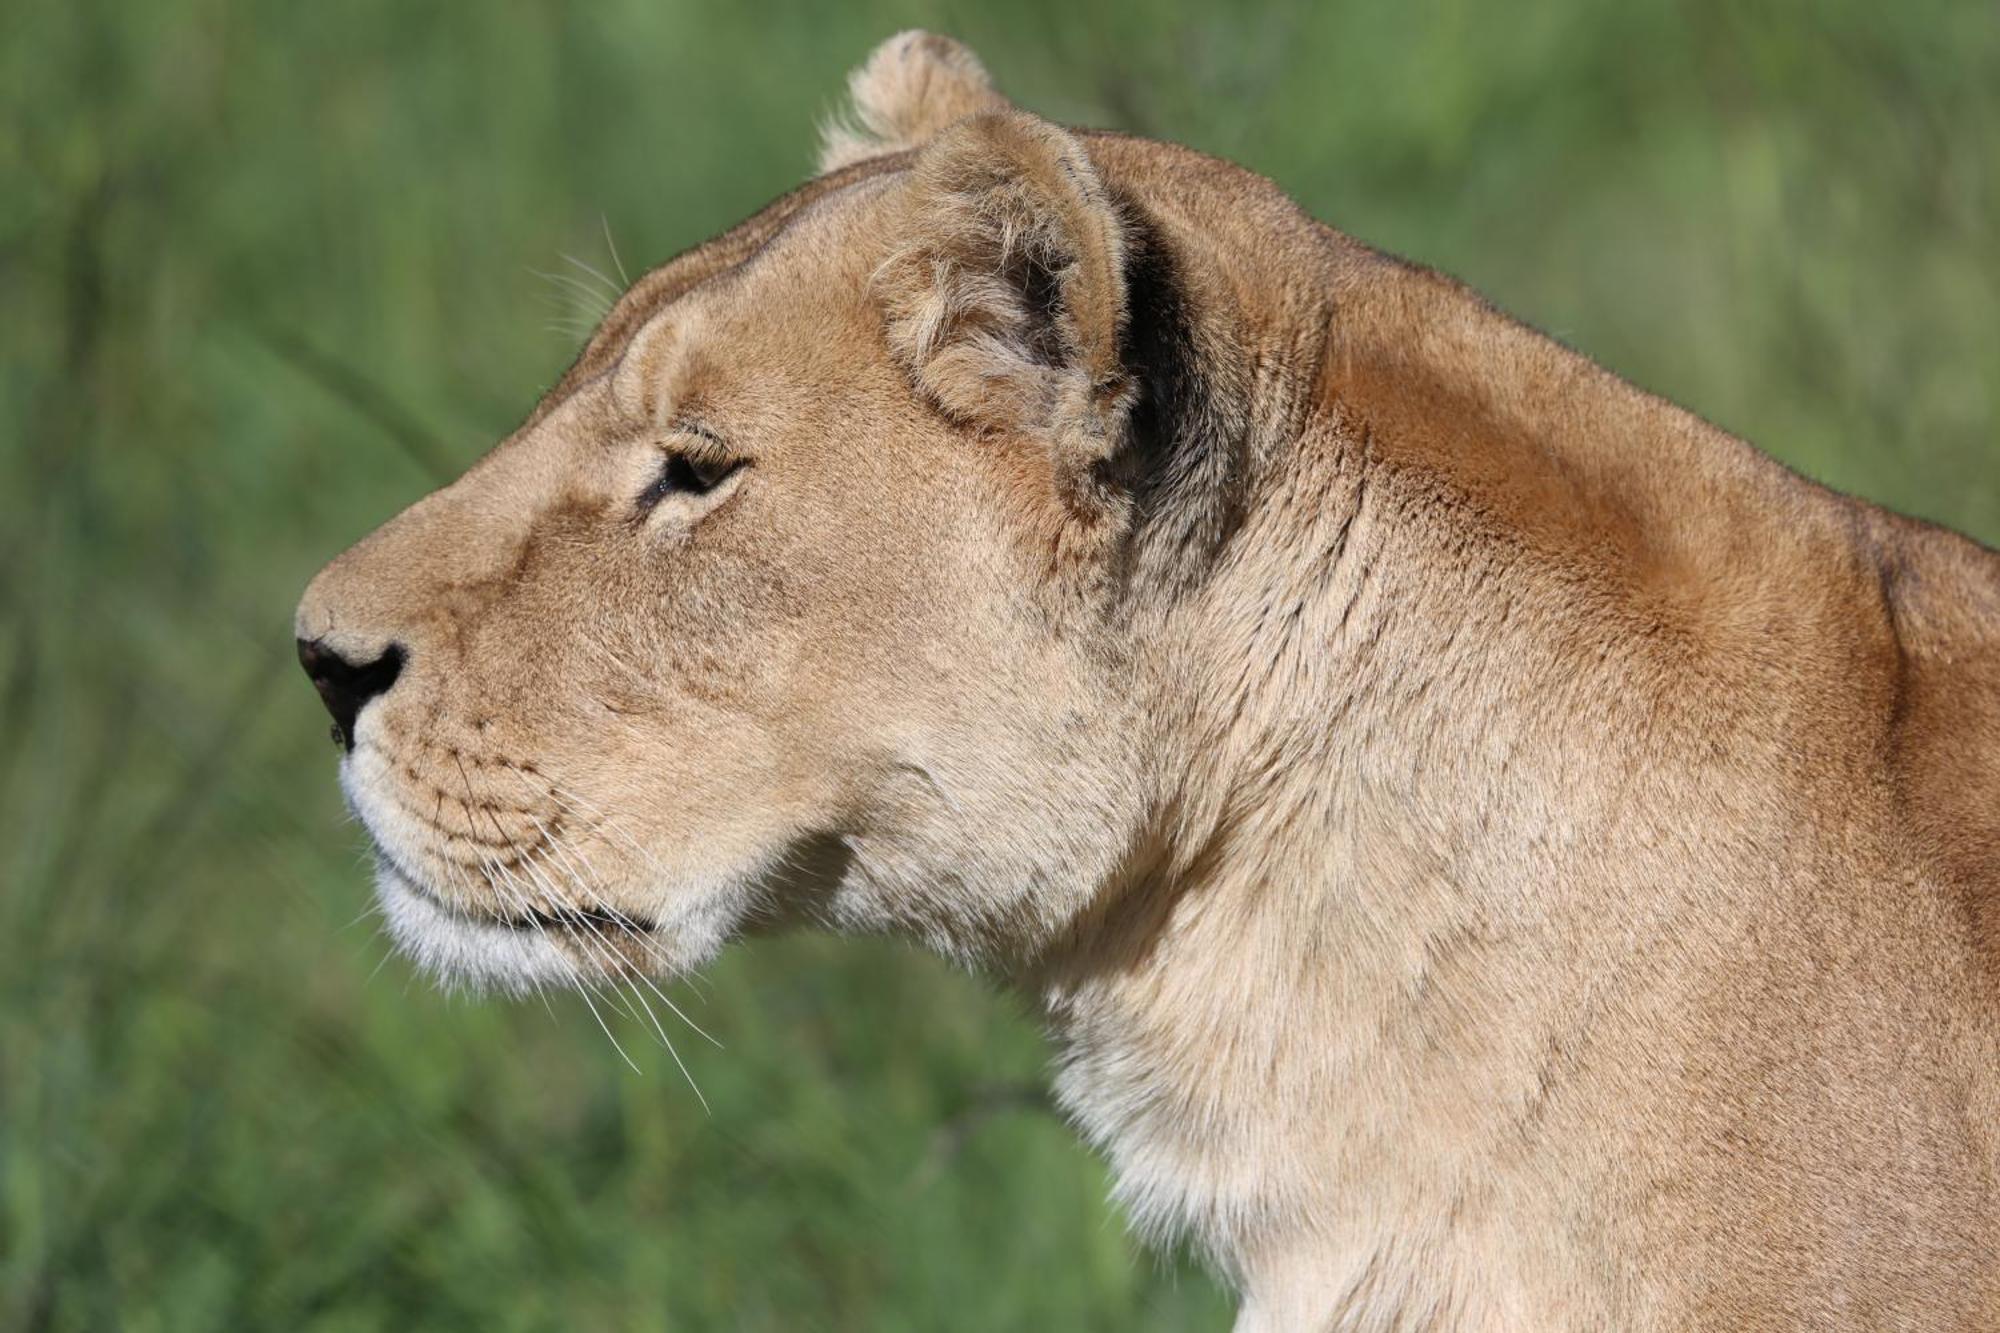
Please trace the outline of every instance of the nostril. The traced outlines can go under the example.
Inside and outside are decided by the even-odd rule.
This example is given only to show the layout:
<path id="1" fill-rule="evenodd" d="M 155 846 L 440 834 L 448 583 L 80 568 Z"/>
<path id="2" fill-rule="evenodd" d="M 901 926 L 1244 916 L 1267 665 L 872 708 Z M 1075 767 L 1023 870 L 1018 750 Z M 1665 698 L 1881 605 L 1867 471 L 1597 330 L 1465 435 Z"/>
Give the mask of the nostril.
<path id="1" fill-rule="evenodd" d="M 359 712 L 368 702 L 391 688 L 400 674 L 406 656 L 401 644 L 392 644 L 371 661 L 358 664 L 327 645 L 323 640 L 297 640 L 298 658 L 333 718 L 333 738 L 345 749 L 353 749 L 355 725 Z"/>

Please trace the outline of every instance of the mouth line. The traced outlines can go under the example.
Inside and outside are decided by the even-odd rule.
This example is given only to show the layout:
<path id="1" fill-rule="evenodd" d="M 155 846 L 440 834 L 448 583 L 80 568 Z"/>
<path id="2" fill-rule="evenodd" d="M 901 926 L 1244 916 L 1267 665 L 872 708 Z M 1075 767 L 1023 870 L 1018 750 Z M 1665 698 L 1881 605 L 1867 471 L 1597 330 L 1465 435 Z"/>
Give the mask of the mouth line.
<path id="1" fill-rule="evenodd" d="M 394 856 L 378 848 L 378 853 L 404 887 L 437 910 L 470 926 L 496 927 L 519 933 L 541 933 L 555 928 L 576 935 L 607 927 L 635 936 L 650 936 L 658 930 L 654 923 L 613 909 L 600 907 L 561 906 L 547 909 L 531 907 L 524 912 L 506 915 L 472 911 L 441 898 Z"/>
<path id="2" fill-rule="evenodd" d="M 552 910 L 532 909 L 522 915 L 489 918 L 492 923 L 517 931 L 534 931 L 554 928 L 572 931 L 579 931 L 605 926 L 634 935 L 650 935 L 656 928 L 650 923 L 610 909 L 596 908 L 563 907 Z"/>

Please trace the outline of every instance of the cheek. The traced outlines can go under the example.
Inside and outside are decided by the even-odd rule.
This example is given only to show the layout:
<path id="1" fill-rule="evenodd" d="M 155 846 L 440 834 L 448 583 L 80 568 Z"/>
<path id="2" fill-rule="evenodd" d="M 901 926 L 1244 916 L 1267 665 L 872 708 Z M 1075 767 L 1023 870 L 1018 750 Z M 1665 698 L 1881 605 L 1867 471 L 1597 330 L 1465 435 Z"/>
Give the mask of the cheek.
<path id="1" fill-rule="evenodd" d="M 786 675 L 800 639 L 801 606 L 797 590 L 778 565 L 737 550 L 692 548 L 637 565 L 580 632 L 580 673 L 613 696 L 667 707 L 679 702 L 735 716 L 763 712 Z"/>
<path id="2" fill-rule="evenodd" d="M 565 613 L 568 623 L 560 665 L 544 677 L 566 695 L 565 724 L 547 729 L 540 741 L 552 770 L 564 774 L 595 807 L 616 813 L 615 841 L 629 847 L 635 838 L 672 878 L 694 882 L 720 867 L 739 871 L 790 829 L 825 808 L 821 757 L 785 743 L 781 734 L 796 706 L 797 658 L 811 637 L 803 631 L 794 587 L 778 571 L 742 552 L 689 546 L 655 553 L 605 577 Z"/>

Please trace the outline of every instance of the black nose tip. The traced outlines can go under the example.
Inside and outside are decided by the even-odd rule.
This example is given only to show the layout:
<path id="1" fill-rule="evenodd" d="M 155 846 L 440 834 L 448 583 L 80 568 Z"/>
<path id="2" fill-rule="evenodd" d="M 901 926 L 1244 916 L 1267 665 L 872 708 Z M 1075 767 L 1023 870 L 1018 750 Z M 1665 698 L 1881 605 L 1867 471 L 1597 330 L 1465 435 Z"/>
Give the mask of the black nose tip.
<path id="1" fill-rule="evenodd" d="M 353 748 L 356 717 L 363 706 L 393 686 L 404 663 L 404 650 L 394 643 L 371 662 L 358 664 L 337 653 L 321 640 L 297 640 L 298 657 L 333 719 L 333 738 L 347 751 Z"/>

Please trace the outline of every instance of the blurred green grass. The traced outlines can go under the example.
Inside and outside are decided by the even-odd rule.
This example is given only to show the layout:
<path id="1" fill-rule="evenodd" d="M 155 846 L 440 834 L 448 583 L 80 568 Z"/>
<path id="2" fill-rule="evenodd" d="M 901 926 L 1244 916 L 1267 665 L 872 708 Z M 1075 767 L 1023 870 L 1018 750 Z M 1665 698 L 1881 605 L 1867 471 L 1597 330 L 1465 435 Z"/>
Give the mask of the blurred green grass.
<path id="1" fill-rule="evenodd" d="M 289 608 L 315 566 L 509 429 L 568 361 L 590 302 L 550 274 L 611 267 L 606 230 L 634 272 L 731 223 L 802 178 L 845 71 L 887 32 L 922 23 L 971 40 L 1013 95 L 1048 115 L 1179 139 L 1270 173 L 1318 215 L 1372 242 L 1458 273 L 1531 321 L 1831 484 L 2000 539 L 2000 212 L 2000 27 L 1989 4 L 1633 5 L 1082 4 L 699 7 L 685 2 L 437 8 L 376 0 L 312 7 L 261 0 L 12 5 L 0 17 L 0 947 L 0 1329 L 1223 1328 L 1228 1302 L 1204 1277 L 1136 1250 L 1104 1202 L 1105 1173 L 1035 1101 L 1047 1055 L 1021 1011 L 933 961 L 887 944 L 796 939 L 738 948 L 689 999 L 729 1048 L 684 1047 L 714 1115 L 624 1026 L 644 1076 L 626 1070 L 579 1004 L 467 1005 L 412 984 L 366 922 L 362 838 L 342 817 L 319 708 L 290 661 Z"/>

